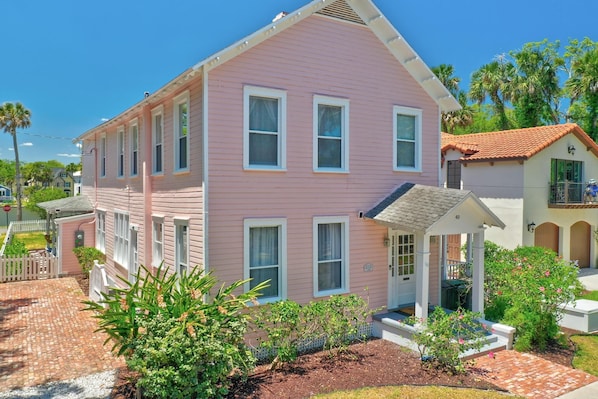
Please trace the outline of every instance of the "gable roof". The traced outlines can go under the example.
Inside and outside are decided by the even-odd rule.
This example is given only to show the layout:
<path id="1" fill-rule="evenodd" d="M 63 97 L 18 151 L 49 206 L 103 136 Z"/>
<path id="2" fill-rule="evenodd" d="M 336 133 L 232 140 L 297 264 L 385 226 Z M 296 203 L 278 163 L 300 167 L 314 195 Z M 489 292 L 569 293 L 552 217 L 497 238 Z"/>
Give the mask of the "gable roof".
<path id="1" fill-rule="evenodd" d="M 425 233 L 429 232 L 453 211 L 458 208 L 467 206 L 476 208 L 476 213 L 481 216 L 485 225 L 504 228 L 505 224 L 478 198 L 471 191 L 436 187 L 410 183 L 405 183 L 364 215 L 364 216 L 392 228 L 408 231 L 420 231 Z"/>
<path id="2" fill-rule="evenodd" d="M 276 19 L 270 24 L 214 54 L 206 58 L 182 73 L 177 77 L 127 110 L 103 124 L 89 130 L 73 140 L 78 141 L 95 131 L 115 122 L 133 112 L 137 112 L 143 105 L 155 102 L 204 71 L 208 71 L 239 55 L 308 17 L 316 14 L 366 26 L 382 41 L 389 51 L 403 66 L 437 104 L 443 112 L 449 112 L 461 109 L 461 106 L 418 55 L 374 4 L 371 0 L 314 0 L 299 9 Z"/>
<path id="3" fill-rule="evenodd" d="M 442 154 L 451 149 L 459 151 L 463 154 L 462 161 L 492 161 L 527 160 L 566 135 L 573 134 L 585 145 L 587 150 L 593 152 L 598 158 L 598 145 L 575 123 L 562 124 L 501 131 L 461 135 L 442 133 L 441 138 L 441 150 Z"/>

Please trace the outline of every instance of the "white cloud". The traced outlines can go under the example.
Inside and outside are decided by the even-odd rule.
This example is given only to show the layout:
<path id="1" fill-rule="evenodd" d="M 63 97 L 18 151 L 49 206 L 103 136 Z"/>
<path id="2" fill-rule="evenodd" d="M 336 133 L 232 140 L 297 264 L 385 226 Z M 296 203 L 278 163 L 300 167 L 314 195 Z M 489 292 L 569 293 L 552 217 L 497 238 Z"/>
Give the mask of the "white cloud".
<path id="1" fill-rule="evenodd" d="M 27 142 L 20 144 L 20 146 L 33 146 L 33 143 L 31 142 Z"/>
<path id="2" fill-rule="evenodd" d="M 102 123 L 103 122 L 106 122 L 110 119 L 108 118 L 101 118 Z"/>
<path id="3" fill-rule="evenodd" d="M 10 147 L 12 148 L 8 148 L 9 151 L 14 151 L 14 148 Z"/>
<path id="4" fill-rule="evenodd" d="M 81 157 L 81 154 L 74 154 L 58 153 L 60 154 L 55 154 L 60 157 L 77 158 Z"/>

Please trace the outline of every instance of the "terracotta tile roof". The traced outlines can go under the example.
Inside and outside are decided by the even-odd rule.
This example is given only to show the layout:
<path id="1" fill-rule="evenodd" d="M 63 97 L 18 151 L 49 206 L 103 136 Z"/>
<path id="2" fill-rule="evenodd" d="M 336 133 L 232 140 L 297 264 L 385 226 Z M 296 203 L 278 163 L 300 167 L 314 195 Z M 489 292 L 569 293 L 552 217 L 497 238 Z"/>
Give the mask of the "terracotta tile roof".
<path id="1" fill-rule="evenodd" d="M 443 154 L 448 150 L 453 149 L 463 153 L 462 160 L 469 161 L 526 160 L 568 134 L 573 134 L 585 144 L 586 148 L 594 153 L 598 158 L 598 146 L 576 123 L 563 124 L 535 127 L 531 128 L 519 129 L 463 135 L 455 135 L 442 133 L 441 140 L 441 150 Z"/>

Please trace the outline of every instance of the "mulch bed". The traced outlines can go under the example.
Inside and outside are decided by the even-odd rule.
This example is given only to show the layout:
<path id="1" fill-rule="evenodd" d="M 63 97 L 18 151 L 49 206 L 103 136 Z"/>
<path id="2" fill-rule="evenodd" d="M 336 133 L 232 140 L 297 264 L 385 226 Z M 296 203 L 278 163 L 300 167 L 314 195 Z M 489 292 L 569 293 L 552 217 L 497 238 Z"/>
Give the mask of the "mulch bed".
<path id="1" fill-rule="evenodd" d="M 348 350 L 337 356 L 332 356 L 326 351 L 302 355 L 295 362 L 281 366 L 278 370 L 269 370 L 269 365 L 258 365 L 246 382 L 236 381 L 227 399 L 273 399 L 284 398 L 293 399 L 308 398 L 315 394 L 373 386 L 398 385 L 436 385 L 496 390 L 502 390 L 483 379 L 480 369 L 470 368 L 467 374 L 454 375 L 422 366 L 419 356 L 411 351 L 381 339 L 373 339 L 363 343 L 358 343 L 350 346 Z M 136 374 L 123 367 L 117 374 L 117 380 L 111 395 L 110 399 L 134 399 L 136 394 L 135 386 Z M 563 347 L 556 344 L 550 345 L 545 352 L 535 352 L 532 354 L 571 368 L 575 348 L 573 343 L 568 339 L 569 347 Z M 84 276 L 75 276 L 86 296 L 89 288 L 88 279 Z M 567 337 L 573 332 L 564 330 Z"/>

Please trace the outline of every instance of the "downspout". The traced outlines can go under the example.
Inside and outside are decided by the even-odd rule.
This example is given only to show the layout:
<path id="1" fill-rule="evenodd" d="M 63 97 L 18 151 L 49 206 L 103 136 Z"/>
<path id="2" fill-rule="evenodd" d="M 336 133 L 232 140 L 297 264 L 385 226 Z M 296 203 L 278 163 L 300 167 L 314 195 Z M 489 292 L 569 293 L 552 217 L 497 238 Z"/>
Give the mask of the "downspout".
<path id="1" fill-rule="evenodd" d="M 203 138 L 202 159 L 203 163 L 202 174 L 203 226 L 203 255 L 202 264 L 203 268 L 206 273 L 210 271 L 209 260 L 209 242 L 208 237 L 209 215 L 208 175 L 209 177 L 208 169 L 209 165 L 208 158 L 208 148 L 209 116 L 208 118 L 209 106 L 208 73 L 204 65 L 202 68 L 203 109 Z"/>

